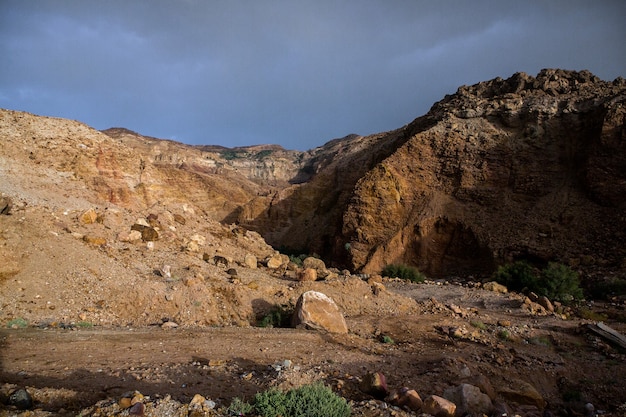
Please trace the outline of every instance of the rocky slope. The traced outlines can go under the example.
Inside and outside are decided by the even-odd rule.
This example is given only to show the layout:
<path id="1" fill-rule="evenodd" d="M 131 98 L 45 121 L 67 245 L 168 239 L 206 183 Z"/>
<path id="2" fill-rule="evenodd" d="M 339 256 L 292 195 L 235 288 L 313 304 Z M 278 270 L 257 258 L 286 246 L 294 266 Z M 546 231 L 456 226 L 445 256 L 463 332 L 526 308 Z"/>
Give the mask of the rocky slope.
<path id="1" fill-rule="evenodd" d="M 494 263 L 523 258 L 545 262 L 555 260 L 577 266 L 582 262 L 599 264 L 624 270 L 626 255 L 623 245 L 626 222 L 626 157 L 625 124 L 626 81 L 603 82 L 588 72 L 544 70 L 535 78 L 519 72 L 507 80 L 497 79 L 461 89 L 433 106 L 428 116 L 438 121 L 424 130 L 419 120 L 405 128 L 410 139 L 359 180 L 343 218 L 342 241 L 349 243 L 352 267 L 374 272 L 390 262 L 403 262 L 416 265 L 433 275 L 460 274 L 475 271 L 491 272 Z"/>
<path id="2" fill-rule="evenodd" d="M 624 126 L 626 81 L 620 78 L 612 82 L 605 82 L 585 71 L 544 70 L 535 77 L 520 72 L 505 80 L 497 79 L 462 88 L 435 104 L 427 115 L 396 131 L 365 137 L 352 137 L 323 147 L 331 158 L 308 183 L 278 191 L 261 203 L 249 203 L 238 220 L 247 227 L 260 231 L 272 244 L 317 252 L 338 265 L 374 274 L 390 263 L 404 263 L 417 266 L 431 276 L 489 274 L 497 264 L 521 258 L 537 262 L 558 261 L 577 267 L 581 265 L 609 267 L 624 274 L 624 248 L 626 177 L 626 147 Z"/>

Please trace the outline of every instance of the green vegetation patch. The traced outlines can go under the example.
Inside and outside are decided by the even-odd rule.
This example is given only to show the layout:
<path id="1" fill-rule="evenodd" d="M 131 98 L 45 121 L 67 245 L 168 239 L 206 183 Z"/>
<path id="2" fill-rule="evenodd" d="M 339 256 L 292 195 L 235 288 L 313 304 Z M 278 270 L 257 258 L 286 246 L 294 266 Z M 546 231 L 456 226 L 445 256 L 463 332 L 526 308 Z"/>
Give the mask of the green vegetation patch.
<path id="1" fill-rule="evenodd" d="M 262 417 L 347 417 L 352 413 L 349 405 L 345 399 L 335 394 L 332 390 L 321 383 L 315 383 L 290 390 L 285 393 L 275 388 L 272 388 L 264 392 L 257 394 L 254 399 L 254 411 Z"/>
<path id="2" fill-rule="evenodd" d="M 288 306 L 276 305 L 265 315 L 258 321 L 258 327 L 271 327 L 286 328 L 291 327 L 291 319 L 294 313 L 294 307 Z"/>
<path id="3" fill-rule="evenodd" d="M 399 278 L 407 280 L 418 283 L 424 282 L 426 278 L 424 274 L 419 271 L 417 267 L 410 266 L 403 264 L 389 264 L 382 270 L 381 275 L 391 278 Z"/>
<path id="4" fill-rule="evenodd" d="M 533 292 L 539 295 L 547 297 L 552 300 L 556 300 L 566 304 L 570 303 L 575 300 L 583 299 L 583 292 L 580 286 L 578 274 L 566 265 L 550 262 L 547 267 L 542 270 L 536 268 L 524 261 L 518 261 L 514 263 L 500 266 L 493 276 L 494 280 L 512 290 L 523 292 Z"/>
<path id="5" fill-rule="evenodd" d="M 8 328 L 24 328 L 28 327 L 28 321 L 23 318 L 19 317 L 14 319 L 13 319 L 8 322 L 7 325 Z"/>

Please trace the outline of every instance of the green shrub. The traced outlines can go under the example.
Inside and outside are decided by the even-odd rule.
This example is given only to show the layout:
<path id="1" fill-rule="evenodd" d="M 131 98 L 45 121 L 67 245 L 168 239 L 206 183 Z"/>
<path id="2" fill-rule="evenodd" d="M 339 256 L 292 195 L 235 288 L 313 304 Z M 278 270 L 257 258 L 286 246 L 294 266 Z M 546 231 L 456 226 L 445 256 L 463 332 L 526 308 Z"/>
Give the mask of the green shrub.
<path id="1" fill-rule="evenodd" d="M 403 264 L 390 264 L 383 269 L 381 273 L 384 276 L 392 278 L 396 277 L 418 283 L 424 282 L 426 277 L 415 267 L 410 266 Z"/>
<path id="2" fill-rule="evenodd" d="M 526 288 L 533 291 L 531 288 L 535 288 L 538 277 L 537 270 L 528 263 L 524 261 L 517 261 L 513 263 L 501 266 L 496 271 L 493 276 L 494 280 L 501 284 L 506 286 L 510 290 L 517 291 L 521 291 Z"/>
<path id="3" fill-rule="evenodd" d="M 281 391 L 275 388 L 268 389 L 269 390 L 256 394 L 254 400 L 254 409 L 261 417 L 287 417 L 287 402 L 286 395 Z"/>
<path id="4" fill-rule="evenodd" d="M 487 328 L 487 326 L 481 321 L 475 320 L 477 321 L 471 321 L 470 324 L 471 325 L 476 328 L 480 330 L 486 330 Z"/>
<path id="5" fill-rule="evenodd" d="M 351 411 L 350 407 L 344 398 L 337 395 L 329 388 L 320 383 L 316 383 L 296 388 L 284 393 L 274 388 L 256 395 L 254 405 L 255 411 L 262 417 L 346 417 L 350 415 Z"/>
<path id="6" fill-rule="evenodd" d="M 380 340 L 381 340 L 382 343 L 389 344 L 395 344 L 395 342 L 391 337 L 387 335 L 383 335 Z"/>
<path id="7" fill-rule="evenodd" d="M 238 397 L 234 397 L 231 403 L 227 410 L 228 415 L 237 416 L 244 416 L 251 413 L 255 409 L 252 405 L 244 401 Z"/>
<path id="8" fill-rule="evenodd" d="M 524 261 L 518 261 L 511 264 L 500 266 L 493 276 L 494 280 L 514 291 L 530 291 L 548 298 L 565 303 L 584 298 L 577 273 L 572 270 L 568 267 L 562 264 L 550 262 L 546 268 L 542 270 L 537 269 Z"/>
<path id="9" fill-rule="evenodd" d="M 24 328 L 28 327 L 28 321 L 20 317 L 8 321 L 7 326 L 9 328 Z"/>
<path id="10" fill-rule="evenodd" d="M 283 306 L 275 306 L 271 311 L 261 318 L 258 324 L 259 327 L 275 327 L 286 328 L 291 326 L 291 319 L 293 315 L 294 309 Z"/>
<path id="11" fill-rule="evenodd" d="M 298 266 L 298 267 L 302 267 L 303 265 L 303 261 L 309 256 L 305 254 L 300 254 L 298 255 L 289 255 L 290 262 L 292 262 Z"/>
<path id="12" fill-rule="evenodd" d="M 541 275 L 534 292 L 540 295 L 543 295 L 551 299 L 557 300 L 566 303 L 575 300 L 583 299 L 583 294 L 577 273 L 567 266 L 557 263 L 550 262 L 548 267 L 541 271 Z"/>

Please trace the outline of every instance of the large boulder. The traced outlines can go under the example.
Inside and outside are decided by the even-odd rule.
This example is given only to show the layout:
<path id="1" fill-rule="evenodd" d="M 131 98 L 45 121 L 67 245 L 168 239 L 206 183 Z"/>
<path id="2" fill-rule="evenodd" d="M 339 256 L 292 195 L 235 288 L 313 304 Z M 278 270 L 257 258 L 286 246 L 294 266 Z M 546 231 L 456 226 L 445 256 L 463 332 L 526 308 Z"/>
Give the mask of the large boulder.
<path id="1" fill-rule="evenodd" d="M 322 293 L 314 291 L 307 291 L 301 295 L 297 302 L 292 321 L 294 327 L 302 326 L 310 329 L 327 331 L 333 333 L 347 333 L 348 329 L 344 318 L 337 305 L 329 297 Z"/>

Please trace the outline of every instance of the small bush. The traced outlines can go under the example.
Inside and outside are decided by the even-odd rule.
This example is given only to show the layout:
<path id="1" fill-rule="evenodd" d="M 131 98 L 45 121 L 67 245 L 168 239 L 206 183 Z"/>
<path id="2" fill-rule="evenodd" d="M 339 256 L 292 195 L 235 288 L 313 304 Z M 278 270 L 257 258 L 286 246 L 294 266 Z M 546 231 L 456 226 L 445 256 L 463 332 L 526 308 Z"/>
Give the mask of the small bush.
<path id="1" fill-rule="evenodd" d="M 293 315 L 293 308 L 288 308 L 284 306 L 276 306 L 261 319 L 258 324 L 259 327 L 275 327 L 286 328 L 291 326 L 291 319 Z"/>
<path id="2" fill-rule="evenodd" d="M 493 276 L 496 281 L 510 289 L 516 291 L 532 291 L 539 295 L 547 296 L 550 299 L 566 303 L 584 298 L 577 273 L 565 265 L 557 263 L 549 263 L 545 269 L 540 270 L 523 261 L 517 261 L 517 262 L 499 267 Z"/>
<path id="3" fill-rule="evenodd" d="M 538 275 L 537 270 L 528 263 L 524 261 L 516 261 L 515 263 L 500 266 L 493 276 L 494 280 L 501 284 L 506 286 L 510 290 L 517 291 L 521 291 L 526 288 L 532 290 L 536 285 Z"/>
<path id="4" fill-rule="evenodd" d="M 28 321 L 20 317 L 8 321 L 7 326 L 9 328 L 24 328 L 28 327 Z"/>
<path id="5" fill-rule="evenodd" d="M 252 405 L 244 401 L 238 397 L 234 397 L 231 403 L 227 410 L 228 415 L 237 416 L 244 416 L 251 413 L 255 409 Z"/>
<path id="6" fill-rule="evenodd" d="M 509 331 L 503 329 L 498 332 L 498 334 L 497 334 L 500 339 L 506 341 L 511 340 L 511 335 Z"/>
<path id="7" fill-rule="evenodd" d="M 254 405 L 255 411 L 262 417 L 348 417 L 351 411 L 350 407 L 344 398 L 337 395 L 329 388 L 320 383 L 317 383 L 296 388 L 284 393 L 274 388 L 256 395 Z"/>
<path id="8" fill-rule="evenodd" d="M 570 268 L 562 264 L 556 263 L 549 263 L 547 268 L 542 271 L 540 279 L 537 284 L 536 293 L 561 302 L 567 303 L 573 300 L 579 300 L 584 298 L 577 273 Z"/>
<path id="9" fill-rule="evenodd" d="M 416 267 L 409 266 L 404 264 L 390 264 L 383 269 L 381 273 L 384 276 L 392 278 L 396 277 L 418 283 L 422 283 L 426 279 L 425 275 L 420 272 Z"/>
<path id="10" fill-rule="evenodd" d="M 390 336 L 384 335 L 380 339 L 382 343 L 389 344 L 395 344 L 395 342 Z"/>
<path id="11" fill-rule="evenodd" d="M 278 416 L 287 417 L 287 405 L 286 395 L 275 387 L 268 390 L 257 394 L 256 393 L 254 400 L 254 409 L 261 417 L 280 417 Z"/>
<path id="12" fill-rule="evenodd" d="M 302 267 L 303 265 L 303 261 L 309 256 L 305 254 L 300 254 L 298 255 L 289 255 L 290 262 L 292 262 L 298 266 L 298 267 Z"/>
<path id="13" fill-rule="evenodd" d="M 480 330 L 486 330 L 487 328 L 487 326 L 481 321 L 471 321 L 470 324 L 471 325 L 476 328 Z"/>

